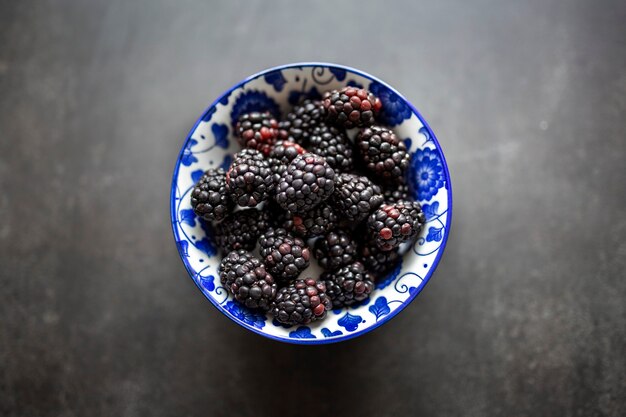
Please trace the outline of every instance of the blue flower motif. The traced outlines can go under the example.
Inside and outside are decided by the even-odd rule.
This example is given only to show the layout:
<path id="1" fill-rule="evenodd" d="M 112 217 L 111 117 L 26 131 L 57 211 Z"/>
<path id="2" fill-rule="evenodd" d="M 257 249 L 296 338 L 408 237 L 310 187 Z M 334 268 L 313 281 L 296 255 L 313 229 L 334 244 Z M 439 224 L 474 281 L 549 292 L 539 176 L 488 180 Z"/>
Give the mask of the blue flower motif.
<path id="1" fill-rule="evenodd" d="M 402 268 L 402 260 L 400 260 L 400 261 L 393 270 L 389 272 L 387 276 L 383 279 L 376 282 L 376 289 L 382 289 L 386 287 L 390 284 L 396 279 L 400 272 Z"/>
<path id="2" fill-rule="evenodd" d="M 306 326 L 301 326 L 296 329 L 296 330 L 289 333 L 290 338 L 317 338 L 311 332 L 310 328 Z"/>
<path id="3" fill-rule="evenodd" d="M 428 242 L 436 241 L 437 242 L 441 241 L 442 237 L 442 233 L 443 227 L 442 228 L 430 227 L 427 235 L 426 240 Z"/>
<path id="4" fill-rule="evenodd" d="M 188 257 L 189 257 L 188 250 L 189 242 L 185 240 L 179 240 L 177 242 L 179 249 L 180 254 L 181 252 L 181 256 Z"/>
<path id="5" fill-rule="evenodd" d="M 180 221 L 187 224 L 192 227 L 194 227 L 196 222 L 195 221 L 195 217 L 196 217 L 194 212 L 193 209 L 184 209 L 180 211 Z"/>
<path id="6" fill-rule="evenodd" d="M 231 315 L 247 324 L 261 329 L 265 326 L 265 322 L 266 318 L 265 315 L 259 313 L 249 309 L 243 306 L 236 302 L 232 301 L 228 301 L 224 307 Z"/>
<path id="7" fill-rule="evenodd" d="M 363 85 L 359 83 L 354 80 L 350 80 L 347 82 L 347 86 L 358 88 L 360 89 L 363 88 Z"/>
<path id="8" fill-rule="evenodd" d="M 211 106 L 213 107 L 209 108 L 205 115 L 203 116 L 202 121 L 207 122 L 209 122 L 216 111 L 216 106 Z"/>
<path id="9" fill-rule="evenodd" d="M 327 328 L 322 328 L 321 331 L 324 337 L 328 338 L 329 337 L 338 336 L 343 334 L 341 331 L 337 330 L 332 332 Z"/>
<path id="10" fill-rule="evenodd" d="M 362 320 L 361 316 L 357 315 L 351 315 L 350 313 L 346 313 L 343 317 L 338 320 L 338 324 L 343 327 L 348 331 L 353 331 L 357 329 L 359 324 L 363 321 Z"/>
<path id="11" fill-rule="evenodd" d="M 409 180 L 414 190 L 417 190 L 417 196 L 418 200 L 424 200 L 429 201 L 437 194 L 438 190 L 444 186 L 445 182 L 444 171 L 441 159 L 437 151 L 429 148 L 424 148 L 416 150 L 411 159 L 411 167 L 409 176 Z"/>
<path id="12" fill-rule="evenodd" d="M 217 249 L 213 243 L 208 237 L 205 237 L 198 241 L 197 241 L 195 245 L 198 250 L 202 251 L 207 254 L 207 256 L 211 257 L 215 255 L 217 253 Z"/>
<path id="13" fill-rule="evenodd" d="M 330 72 L 335 75 L 335 78 L 339 81 L 341 81 L 345 79 L 346 75 L 346 70 L 341 68 L 331 68 L 333 67 L 329 68 Z"/>
<path id="14" fill-rule="evenodd" d="M 189 166 L 194 163 L 198 161 L 198 160 L 192 152 L 191 149 L 194 146 L 198 143 L 198 141 L 194 139 L 189 139 L 186 144 L 182 155 L 181 161 L 185 166 Z"/>
<path id="15" fill-rule="evenodd" d="M 200 169 L 201 170 L 196 170 L 191 173 L 191 178 L 194 184 L 198 182 L 204 173 L 204 171 Z"/>
<path id="16" fill-rule="evenodd" d="M 410 118 L 412 113 L 411 110 L 404 100 L 394 92 L 381 84 L 374 81 L 370 85 L 369 90 L 381 100 L 383 106 L 379 116 L 379 119 L 385 124 L 391 126 L 395 126 L 399 124 L 404 120 Z"/>
<path id="17" fill-rule="evenodd" d="M 235 126 L 238 120 L 241 115 L 255 111 L 268 111 L 276 117 L 280 117 L 280 112 L 278 104 L 264 92 L 252 90 L 244 93 L 239 96 L 236 101 L 231 112 L 231 121 L 233 126 Z"/>
<path id="18" fill-rule="evenodd" d="M 264 78 L 267 83 L 272 85 L 277 92 L 281 92 L 283 88 L 286 83 L 286 80 L 281 71 L 275 71 L 265 75 Z"/>
<path id="19" fill-rule="evenodd" d="M 306 98 L 316 100 L 320 100 L 322 97 L 316 87 L 312 87 L 308 92 L 305 92 L 294 90 L 290 92 L 288 97 L 288 101 L 292 106 L 299 105 L 300 101 Z"/>
<path id="20" fill-rule="evenodd" d="M 422 210 L 424 213 L 427 221 L 431 220 L 431 219 L 436 217 L 439 214 L 437 213 L 439 206 L 439 202 L 436 201 L 431 204 L 426 204 L 422 206 Z"/>
<path id="21" fill-rule="evenodd" d="M 208 275 L 210 276 L 204 277 L 200 276 L 200 283 L 202 287 L 209 291 L 213 291 L 215 288 L 214 279 L 216 278 L 212 275 Z"/>
<path id="22" fill-rule="evenodd" d="M 228 141 L 228 128 L 226 124 L 220 124 L 216 123 L 212 125 L 211 129 L 215 139 L 215 145 L 224 149 L 228 147 L 229 142 Z"/>
<path id="23" fill-rule="evenodd" d="M 220 168 L 224 169 L 226 171 L 228 170 L 232 162 L 232 156 L 228 154 L 226 155 L 225 155 L 223 160 L 219 167 Z"/>
<path id="24" fill-rule="evenodd" d="M 381 317 L 387 314 L 389 314 L 390 310 L 387 300 L 384 296 L 380 296 L 373 305 L 369 307 L 369 311 L 376 317 L 376 322 Z"/>

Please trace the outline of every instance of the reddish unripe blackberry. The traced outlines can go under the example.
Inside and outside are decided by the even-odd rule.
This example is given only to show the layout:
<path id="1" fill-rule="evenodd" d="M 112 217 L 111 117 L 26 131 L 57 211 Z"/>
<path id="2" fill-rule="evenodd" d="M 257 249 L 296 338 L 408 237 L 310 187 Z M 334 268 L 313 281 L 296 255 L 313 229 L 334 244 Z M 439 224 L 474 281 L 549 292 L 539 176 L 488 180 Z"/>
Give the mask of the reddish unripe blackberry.
<path id="1" fill-rule="evenodd" d="M 280 283 L 285 283 L 298 277 L 299 274 L 309 266 L 310 260 L 310 252 L 308 247 L 302 239 L 290 235 L 285 229 L 279 228 L 270 228 L 259 237 L 260 252 L 261 257 L 272 276 Z"/>
<path id="2" fill-rule="evenodd" d="M 231 252 L 225 257 L 221 261 L 219 269 L 220 282 L 234 295 L 235 299 L 250 308 L 258 308 L 264 311 L 268 311 L 275 296 L 277 291 L 277 286 L 272 276 L 266 272 L 265 267 L 261 261 L 245 250 L 240 250 Z"/>
<path id="3" fill-rule="evenodd" d="M 407 151 L 406 146 L 395 134 L 392 130 L 379 126 L 372 126 L 361 130 L 356 139 L 356 145 L 367 170 L 371 173 L 373 178 L 388 183 L 397 183 L 403 181 L 404 174 L 409 164 L 410 156 Z"/>
<path id="4" fill-rule="evenodd" d="M 268 112 L 253 112 L 251 113 L 243 114 L 239 119 L 235 129 L 240 145 L 244 148 L 251 148 L 260 151 L 266 155 L 268 155 L 278 137 L 278 121 Z"/>
<path id="5" fill-rule="evenodd" d="M 302 213 L 312 209 L 325 200 L 334 192 L 334 184 L 335 172 L 322 157 L 311 153 L 305 153 L 296 157 L 288 166 L 277 185 L 275 198 L 279 205 L 293 213 Z"/>
<path id="6" fill-rule="evenodd" d="M 375 117 L 382 108 L 382 102 L 375 96 L 366 90 L 353 87 L 346 87 L 340 90 L 333 90 L 325 93 L 323 97 L 322 104 L 324 108 L 324 116 L 326 121 L 339 127 L 347 128 L 369 126 L 374 123 Z"/>
<path id="7" fill-rule="evenodd" d="M 355 262 L 332 272 L 326 272 L 322 274 L 321 279 L 325 283 L 327 290 L 327 295 L 331 298 L 334 308 L 339 308 L 350 305 L 364 300 L 369 297 L 374 288 L 373 277 L 370 273 L 366 271 L 363 264 L 359 262 Z"/>
<path id="8" fill-rule="evenodd" d="M 216 169 L 207 170 L 194 187 L 191 193 L 191 206 L 196 214 L 206 220 L 211 220 L 220 221 L 232 210 L 233 204 L 226 191 L 226 182 L 225 171 L 221 168 Z"/>
<path id="9" fill-rule="evenodd" d="M 309 278 L 296 280 L 291 284 L 278 290 L 275 300 L 272 304 L 271 313 L 278 322 L 288 325 L 307 324 L 317 320 L 321 320 L 325 318 L 326 312 L 332 308 L 332 303 L 330 299 L 326 294 L 326 288 L 323 282 L 318 281 Z"/>
<path id="10" fill-rule="evenodd" d="M 415 240 L 425 221 L 425 216 L 419 203 L 406 201 L 393 204 L 386 204 L 382 206 L 369 216 L 367 222 L 367 226 L 371 235 L 377 246 L 384 251 L 388 251 L 398 247 L 401 243 Z"/>

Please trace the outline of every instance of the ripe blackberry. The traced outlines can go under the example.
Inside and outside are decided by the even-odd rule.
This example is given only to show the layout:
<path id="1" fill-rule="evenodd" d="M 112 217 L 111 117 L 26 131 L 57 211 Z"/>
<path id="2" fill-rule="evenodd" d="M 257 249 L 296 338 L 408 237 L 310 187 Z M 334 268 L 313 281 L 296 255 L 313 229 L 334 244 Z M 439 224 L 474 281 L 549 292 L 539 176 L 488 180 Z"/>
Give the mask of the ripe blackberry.
<path id="1" fill-rule="evenodd" d="M 398 247 L 402 242 L 411 241 L 416 238 L 425 221 L 425 216 L 421 209 L 420 203 L 415 202 L 400 202 L 393 204 L 386 204 L 382 206 L 369 216 L 367 222 L 367 226 L 378 247 L 384 251 L 388 251 Z"/>
<path id="2" fill-rule="evenodd" d="M 357 243 L 345 232 L 340 230 L 329 233 L 315 242 L 314 249 L 314 254 L 320 266 L 326 270 L 334 270 L 342 266 L 350 264 L 356 259 L 357 253 Z"/>
<path id="3" fill-rule="evenodd" d="M 298 143 L 305 146 L 308 145 L 309 136 L 311 131 L 322 122 L 323 114 L 323 107 L 319 101 L 307 99 L 303 101 L 300 105 L 295 106 L 293 109 L 280 124 L 280 128 L 285 131 L 290 141 Z"/>
<path id="4" fill-rule="evenodd" d="M 261 261 L 245 250 L 238 250 L 230 253 L 222 259 L 219 269 L 220 282 L 234 295 L 235 299 L 250 308 L 258 308 L 264 311 L 268 311 L 275 296 L 277 291 L 277 285 L 271 275 L 265 271 L 265 267 Z"/>
<path id="5" fill-rule="evenodd" d="M 335 181 L 335 191 L 331 197 L 330 202 L 337 212 L 341 214 L 350 221 L 357 223 L 365 219 L 371 212 L 379 207 L 383 202 L 383 198 L 380 187 L 370 181 L 367 177 L 344 173 L 336 176 Z"/>
<path id="6" fill-rule="evenodd" d="M 334 184 L 335 172 L 322 157 L 311 153 L 306 153 L 296 157 L 288 166 L 286 171 L 282 175 L 276 187 L 276 194 L 275 199 L 283 208 L 293 213 L 302 213 L 312 209 L 330 196 L 334 190 Z"/>
<path id="7" fill-rule="evenodd" d="M 257 238 L 269 227 L 269 213 L 265 211 L 261 211 L 251 208 L 234 212 L 230 214 L 220 223 L 216 227 L 216 242 L 218 246 L 225 253 L 240 249 L 253 250 L 256 245 Z"/>
<path id="8" fill-rule="evenodd" d="M 311 152 L 324 157 L 330 166 L 338 171 L 348 171 L 353 169 L 352 151 L 352 144 L 345 133 L 335 127 L 324 124 L 320 124 L 311 131 L 310 135 L 308 148 Z"/>
<path id="9" fill-rule="evenodd" d="M 225 171 L 221 168 L 207 170 L 195 185 L 191 193 L 191 206 L 196 214 L 206 220 L 213 220 L 218 221 L 223 219 L 231 210 L 233 205 L 226 191 L 226 182 Z"/>
<path id="10" fill-rule="evenodd" d="M 374 123 L 374 119 L 382 107 L 382 102 L 375 96 L 366 90 L 353 87 L 346 87 L 340 90 L 333 90 L 325 93 L 322 102 L 324 109 L 325 120 L 337 126 L 347 128 L 369 126 Z"/>
<path id="11" fill-rule="evenodd" d="M 360 258 L 366 269 L 372 273 L 376 278 L 380 278 L 387 272 L 394 268 L 401 258 L 397 248 L 387 251 L 383 251 L 377 246 L 375 242 L 368 242 L 360 249 Z"/>
<path id="12" fill-rule="evenodd" d="M 353 304 L 366 299 L 374 289 L 373 276 L 365 270 L 364 265 L 360 262 L 355 262 L 332 272 L 324 272 L 321 277 L 327 288 L 327 295 L 331 298 L 334 308 L 339 308 Z"/>
<path id="13" fill-rule="evenodd" d="M 366 169 L 376 177 L 387 183 L 392 182 L 401 182 L 405 171 L 409 164 L 410 156 L 407 151 L 405 144 L 395 135 L 393 131 L 383 127 L 377 126 L 373 126 L 361 130 L 356 139 L 356 144 Z"/>
<path id="14" fill-rule="evenodd" d="M 326 203 L 322 203 L 309 211 L 301 214 L 288 213 L 284 226 L 288 230 L 296 235 L 304 238 L 308 238 L 322 235 L 335 228 L 338 218 L 334 210 Z"/>
<path id="15" fill-rule="evenodd" d="M 297 156 L 307 152 L 301 146 L 294 142 L 286 141 L 278 141 L 272 149 L 269 154 L 268 162 L 273 175 L 274 175 L 274 181 L 277 182 L 282 174 L 287 168 L 290 162 Z"/>
<path id="16" fill-rule="evenodd" d="M 270 228 L 259 237 L 260 251 L 261 257 L 269 271 L 276 280 L 281 283 L 285 283 L 298 277 L 301 272 L 309 266 L 310 256 L 309 248 L 302 239 L 292 236 L 283 228 Z"/>
<path id="17" fill-rule="evenodd" d="M 226 174 L 226 190 L 231 194 L 231 198 L 239 205 L 243 207 L 253 207 L 266 200 L 274 182 L 268 162 L 264 159 L 262 154 L 258 151 L 253 149 L 244 149 L 236 154 L 233 162 Z"/>
<path id="18" fill-rule="evenodd" d="M 326 288 L 323 282 L 318 281 L 308 278 L 296 280 L 291 284 L 278 290 L 276 297 L 272 305 L 271 313 L 278 322 L 289 325 L 305 324 L 324 319 L 326 315 L 326 311 L 332 309 L 332 303 L 330 299 L 326 294 Z"/>
<path id="19" fill-rule="evenodd" d="M 251 148 L 260 151 L 267 156 L 278 137 L 278 121 L 268 112 L 253 112 L 251 113 L 243 114 L 239 119 L 235 129 L 240 145 L 244 148 Z"/>
<path id="20" fill-rule="evenodd" d="M 385 203 L 393 203 L 403 201 L 412 201 L 408 185 L 404 183 L 400 183 L 395 186 L 389 186 L 384 188 L 383 195 Z"/>

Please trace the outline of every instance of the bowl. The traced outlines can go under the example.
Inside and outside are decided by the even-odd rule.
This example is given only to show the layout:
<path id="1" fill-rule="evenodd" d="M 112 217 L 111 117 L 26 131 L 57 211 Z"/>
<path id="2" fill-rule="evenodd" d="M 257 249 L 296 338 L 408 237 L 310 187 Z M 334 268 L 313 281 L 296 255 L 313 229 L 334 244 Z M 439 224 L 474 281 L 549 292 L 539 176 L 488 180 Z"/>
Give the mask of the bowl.
<path id="1" fill-rule="evenodd" d="M 218 310 L 236 323 L 249 330 L 274 340 L 298 344 L 322 344 L 342 341 L 359 336 L 384 324 L 409 305 L 421 291 L 432 276 L 443 254 L 451 226 L 452 204 L 452 193 L 449 174 L 441 147 L 429 126 L 412 104 L 386 83 L 360 70 L 329 63 L 295 63 L 269 69 L 248 77 L 228 90 L 214 101 L 203 113 L 190 131 L 178 156 L 173 174 L 171 193 L 171 219 L 175 241 L 182 261 L 192 279 L 202 293 Z M 239 146 L 233 138 L 233 127 L 239 115 L 252 111 L 267 110 L 279 117 L 287 112 L 304 97 L 319 98 L 325 91 L 340 88 L 348 85 L 366 88 L 382 99 L 383 108 L 378 121 L 393 128 L 398 137 L 403 139 L 412 156 L 407 176 L 413 195 L 422 205 L 427 221 L 415 243 L 404 256 L 401 263 L 385 277 L 376 281 L 376 289 L 368 300 L 356 305 L 328 312 L 326 319 L 304 326 L 285 327 L 267 315 L 249 309 L 235 301 L 219 282 L 218 269 L 221 258 L 213 242 L 210 230 L 195 216 L 190 204 L 190 191 L 205 169 L 217 167 L 228 167 Z M 303 271 L 301 277 L 318 271 Z"/>

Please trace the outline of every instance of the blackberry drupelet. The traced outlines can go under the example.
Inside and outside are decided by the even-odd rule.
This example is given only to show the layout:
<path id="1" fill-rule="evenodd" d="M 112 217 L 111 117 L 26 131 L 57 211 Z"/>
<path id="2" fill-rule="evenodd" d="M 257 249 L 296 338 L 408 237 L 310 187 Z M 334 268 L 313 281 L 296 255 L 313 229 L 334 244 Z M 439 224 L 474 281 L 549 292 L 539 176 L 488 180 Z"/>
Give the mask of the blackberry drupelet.
<path id="1" fill-rule="evenodd" d="M 260 151 L 266 155 L 268 155 L 278 137 L 278 121 L 268 112 L 253 112 L 251 113 L 243 114 L 239 119 L 235 129 L 240 145 L 244 148 L 251 148 Z"/>
<path id="2" fill-rule="evenodd" d="M 303 101 L 300 105 L 295 106 L 293 109 L 280 124 L 280 129 L 285 132 L 289 140 L 300 144 L 304 146 L 308 145 L 309 136 L 311 131 L 322 122 L 323 114 L 323 107 L 319 101 L 307 99 Z"/>
<path id="3" fill-rule="evenodd" d="M 374 288 L 373 277 L 370 273 L 366 271 L 364 265 L 358 261 L 332 272 L 326 272 L 322 274 L 321 278 L 326 286 L 328 296 L 331 298 L 334 308 L 339 308 L 350 305 L 364 300 L 369 297 Z"/>
<path id="4" fill-rule="evenodd" d="M 235 203 L 243 207 L 254 207 L 258 204 L 266 200 L 274 181 L 268 162 L 264 158 L 261 152 L 254 149 L 244 149 L 236 154 L 233 162 L 226 174 L 226 189 Z"/>
<path id="5" fill-rule="evenodd" d="M 388 251 L 398 247 L 402 242 L 414 240 L 425 222 L 425 216 L 421 209 L 420 203 L 414 202 L 399 202 L 394 204 L 386 204 L 382 206 L 369 216 L 367 223 L 369 231 L 377 246 L 384 251 Z"/>
<path id="6" fill-rule="evenodd" d="M 342 214 L 346 218 L 351 221 L 357 223 L 363 220 L 383 203 L 383 198 L 380 187 L 370 181 L 367 177 L 344 173 L 335 176 L 335 190 L 329 201 L 337 212 Z"/>
<path id="7" fill-rule="evenodd" d="M 225 171 L 220 168 L 207 170 L 194 187 L 191 193 L 191 206 L 196 214 L 206 220 L 211 220 L 220 221 L 232 210 L 233 204 L 226 191 L 226 182 Z"/>
<path id="8" fill-rule="evenodd" d="M 314 255 L 321 267 L 327 270 L 334 270 L 338 268 L 349 264 L 356 260 L 357 254 L 357 245 L 350 235 L 340 229 L 329 233 L 315 242 L 314 249 Z"/>
<path id="9" fill-rule="evenodd" d="M 235 299 L 250 308 L 258 308 L 264 311 L 268 311 L 275 296 L 277 291 L 277 286 L 272 276 L 266 272 L 265 267 L 261 261 L 245 250 L 238 250 L 230 253 L 222 259 L 219 269 L 220 282 L 234 295 Z"/>
<path id="10" fill-rule="evenodd" d="M 272 305 L 271 313 L 278 322 L 288 325 L 308 324 L 314 321 L 324 319 L 327 311 L 332 308 L 332 303 L 330 299 L 326 294 L 326 286 L 321 282 L 309 278 L 296 280 L 291 284 L 278 290 L 276 297 Z"/>
<path id="11" fill-rule="evenodd" d="M 284 228 L 298 236 L 305 238 L 320 236 L 334 229 L 338 220 L 338 217 L 334 210 L 326 203 L 322 203 L 309 211 L 301 214 L 295 214 L 287 212 L 287 218 L 284 224 Z"/>
<path id="12" fill-rule="evenodd" d="M 369 126 L 374 123 L 374 119 L 382 107 L 382 102 L 375 96 L 366 90 L 353 87 L 346 87 L 340 90 L 333 90 L 325 93 L 322 102 L 324 109 L 324 116 L 326 121 L 340 127 L 348 128 L 357 127 Z"/>
<path id="13" fill-rule="evenodd" d="M 403 201 L 412 201 L 413 199 L 410 194 L 410 191 L 408 185 L 404 183 L 401 183 L 394 186 L 389 186 L 384 188 L 383 195 L 385 203 L 393 203 Z"/>
<path id="14" fill-rule="evenodd" d="M 269 226 L 269 222 L 270 214 L 266 211 L 261 211 L 251 208 L 234 212 L 230 214 L 220 223 L 216 227 L 216 242 L 219 248 L 225 253 L 240 249 L 253 250 L 256 244 L 258 238 Z"/>
<path id="15" fill-rule="evenodd" d="M 288 166 L 277 185 L 275 199 L 283 208 L 293 213 L 302 213 L 312 209 L 330 196 L 334 190 L 334 184 L 335 172 L 322 157 L 311 153 L 306 153 L 296 157 Z"/>
<path id="16" fill-rule="evenodd" d="M 309 139 L 308 149 L 312 152 L 325 158 L 327 163 L 333 168 L 338 171 L 344 172 L 352 170 L 353 166 L 352 151 L 353 153 L 352 144 L 343 130 L 340 130 L 335 127 L 324 124 L 320 124 L 311 131 Z"/>
<path id="17" fill-rule="evenodd" d="M 274 178 L 274 182 L 276 183 L 291 161 L 297 156 L 305 153 L 307 151 L 296 143 L 288 141 L 278 141 L 270 152 L 268 162 Z"/>
<path id="18" fill-rule="evenodd" d="M 284 284 L 298 277 L 301 272 L 309 266 L 310 258 L 310 252 L 308 247 L 302 239 L 292 236 L 284 228 L 270 228 L 259 237 L 260 251 L 261 257 L 272 276 L 280 283 Z"/>
<path id="19" fill-rule="evenodd" d="M 378 126 L 373 126 L 361 130 L 357 136 L 356 141 L 356 145 L 367 170 L 377 178 L 386 183 L 401 182 L 404 174 L 409 164 L 410 156 L 407 151 L 405 144 L 396 136 L 392 130 Z"/>
<path id="20" fill-rule="evenodd" d="M 387 251 L 383 251 L 377 246 L 375 242 L 369 242 L 362 246 L 360 253 L 360 259 L 366 269 L 370 272 L 378 279 L 382 278 L 384 274 L 394 268 L 401 258 L 397 248 Z"/>

